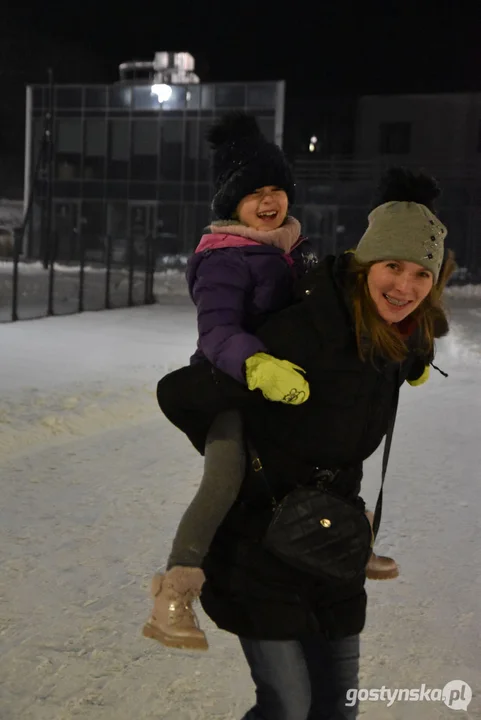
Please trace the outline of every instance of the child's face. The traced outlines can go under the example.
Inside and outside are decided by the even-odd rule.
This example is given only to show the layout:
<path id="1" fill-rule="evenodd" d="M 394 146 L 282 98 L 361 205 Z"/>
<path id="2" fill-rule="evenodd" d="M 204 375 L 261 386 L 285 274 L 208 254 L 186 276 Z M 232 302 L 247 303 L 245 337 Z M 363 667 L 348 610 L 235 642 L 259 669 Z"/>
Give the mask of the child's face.
<path id="1" fill-rule="evenodd" d="M 237 216 L 240 222 L 245 225 L 254 229 L 263 231 L 274 230 L 281 226 L 287 216 L 288 208 L 288 199 L 285 191 L 274 186 L 265 186 L 256 190 L 242 199 L 237 208 Z"/>

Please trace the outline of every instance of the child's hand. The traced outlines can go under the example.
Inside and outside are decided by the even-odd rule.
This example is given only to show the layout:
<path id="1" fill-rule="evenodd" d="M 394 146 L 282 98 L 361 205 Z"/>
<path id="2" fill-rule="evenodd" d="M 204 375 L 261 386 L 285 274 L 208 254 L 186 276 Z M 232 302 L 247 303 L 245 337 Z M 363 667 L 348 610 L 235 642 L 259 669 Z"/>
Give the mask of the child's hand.
<path id="1" fill-rule="evenodd" d="M 245 361 L 247 385 L 250 390 L 260 389 L 266 399 L 292 405 L 300 405 L 308 399 L 310 394 L 309 385 L 301 373 L 306 373 L 303 369 L 287 360 L 281 360 L 264 353 L 256 353 Z"/>

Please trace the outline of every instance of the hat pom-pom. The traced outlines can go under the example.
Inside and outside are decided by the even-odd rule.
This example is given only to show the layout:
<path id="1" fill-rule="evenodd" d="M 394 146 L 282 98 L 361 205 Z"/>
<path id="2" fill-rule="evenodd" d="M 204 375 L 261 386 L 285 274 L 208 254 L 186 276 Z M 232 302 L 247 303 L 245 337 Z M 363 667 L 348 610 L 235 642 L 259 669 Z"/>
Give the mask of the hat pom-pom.
<path id="1" fill-rule="evenodd" d="M 227 114 L 216 124 L 209 129 L 206 136 L 209 143 L 214 150 L 223 144 L 247 137 L 257 137 L 261 135 L 260 129 L 254 116 L 239 111 Z"/>
<path id="2" fill-rule="evenodd" d="M 422 171 L 414 172 L 406 168 L 400 167 L 392 167 L 382 177 L 378 187 L 375 199 L 374 207 L 391 201 L 404 202 L 413 202 L 425 205 L 434 213 L 434 202 L 439 196 L 441 191 L 435 178 Z"/>

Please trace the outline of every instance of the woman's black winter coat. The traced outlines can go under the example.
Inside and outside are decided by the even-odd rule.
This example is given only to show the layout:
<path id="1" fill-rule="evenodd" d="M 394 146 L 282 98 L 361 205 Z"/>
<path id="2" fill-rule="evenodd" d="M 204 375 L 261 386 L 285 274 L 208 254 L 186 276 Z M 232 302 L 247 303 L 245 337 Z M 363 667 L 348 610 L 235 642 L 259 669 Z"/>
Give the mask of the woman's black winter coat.
<path id="1" fill-rule="evenodd" d="M 417 332 L 410 338 L 410 353 L 402 365 L 377 358 L 375 362 L 359 360 L 352 318 L 346 293 L 346 268 L 349 256 L 327 258 L 305 278 L 300 301 L 268 319 L 257 333 L 273 356 L 289 360 L 305 369 L 311 392 L 309 400 L 298 407 L 265 401 L 259 391 L 251 392 L 204 362 L 167 375 L 158 384 L 158 402 L 165 415 L 187 434 L 198 450 L 203 454 L 206 433 L 215 415 L 225 409 L 235 407 L 242 411 L 246 432 L 261 459 L 265 473 L 278 498 L 298 483 L 309 481 L 316 469 L 342 469 L 335 484 L 339 493 L 354 499 L 359 495 L 363 461 L 377 449 L 386 433 L 398 387 L 407 379 L 417 379 L 431 359 L 418 346 Z M 295 639 L 307 632 L 322 632 L 332 638 L 339 638 L 360 632 L 364 626 L 366 601 L 363 579 L 340 590 L 288 566 L 262 549 L 261 540 L 272 515 L 269 492 L 248 464 L 248 471 L 239 497 L 215 536 L 204 565 L 207 580 L 201 598 L 204 609 L 218 626 L 239 636 L 264 639 Z"/>

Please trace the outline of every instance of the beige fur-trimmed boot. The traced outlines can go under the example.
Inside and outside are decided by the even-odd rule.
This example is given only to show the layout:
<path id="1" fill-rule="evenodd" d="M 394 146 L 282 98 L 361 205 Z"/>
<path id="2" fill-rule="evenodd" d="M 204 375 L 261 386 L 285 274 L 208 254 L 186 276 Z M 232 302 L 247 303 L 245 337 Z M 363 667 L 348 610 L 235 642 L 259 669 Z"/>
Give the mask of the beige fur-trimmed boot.
<path id="1" fill-rule="evenodd" d="M 378 556 L 373 551 L 366 567 L 366 576 L 368 579 L 379 580 L 394 579 L 399 576 L 399 568 L 395 560 L 386 556 Z M 374 513 L 366 510 L 365 513 L 370 523 L 372 529 L 374 518 Z"/>
<path id="2" fill-rule="evenodd" d="M 208 650 L 208 644 L 204 633 L 200 628 L 192 604 L 195 599 L 199 597 L 205 577 L 201 568 L 174 566 L 164 574 L 156 574 L 152 581 L 152 595 L 154 599 L 154 606 L 151 616 L 143 629 L 143 635 L 148 638 L 154 639 L 168 647 L 192 650 Z"/>

